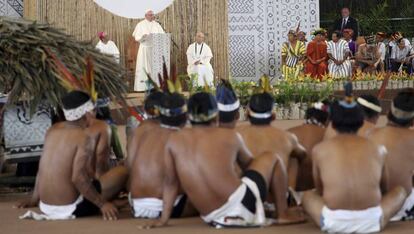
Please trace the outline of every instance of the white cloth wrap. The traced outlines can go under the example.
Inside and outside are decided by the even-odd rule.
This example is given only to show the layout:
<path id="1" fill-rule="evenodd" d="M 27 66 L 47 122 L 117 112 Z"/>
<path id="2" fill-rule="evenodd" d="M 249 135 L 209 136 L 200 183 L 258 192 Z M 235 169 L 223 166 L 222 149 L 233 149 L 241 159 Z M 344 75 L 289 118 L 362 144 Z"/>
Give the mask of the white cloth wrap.
<path id="1" fill-rule="evenodd" d="M 94 103 L 90 100 L 89 101 L 78 107 L 73 109 L 63 109 L 64 114 L 67 121 L 75 121 L 80 119 L 88 112 L 92 111 L 95 107 Z"/>
<path id="2" fill-rule="evenodd" d="M 213 211 L 209 214 L 201 217 L 206 223 L 213 223 L 217 225 L 228 226 L 238 226 L 242 227 L 246 226 L 262 226 L 266 225 L 266 220 L 264 211 L 264 207 L 260 196 L 260 192 L 255 182 L 248 178 L 242 178 L 242 183 L 236 191 L 231 195 L 226 203 L 221 207 Z M 242 199 L 243 199 L 246 193 L 248 187 L 252 192 L 256 198 L 256 213 L 254 214 L 249 211 L 242 203 Z M 239 217 L 244 220 L 234 219 L 225 219 L 229 217 Z"/>
<path id="3" fill-rule="evenodd" d="M 155 219 L 159 218 L 162 212 L 163 208 L 163 200 L 156 198 L 145 198 L 133 199 L 129 193 L 129 201 L 130 205 L 132 208 L 134 217 L 137 218 L 151 219 Z M 176 200 L 173 206 L 177 206 L 180 201 L 183 197 L 183 195 L 179 195 Z"/>
<path id="4" fill-rule="evenodd" d="M 393 222 L 397 221 L 401 221 L 405 218 L 407 218 L 407 211 L 409 211 L 414 208 L 414 188 L 413 188 L 411 193 L 406 199 L 402 207 L 399 212 L 395 215 L 394 216 L 391 220 Z"/>
<path id="5" fill-rule="evenodd" d="M 380 206 L 358 211 L 344 210 L 331 210 L 325 206 L 322 210 L 321 230 L 325 232 L 332 233 L 373 233 L 380 232 L 381 228 L 381 219 L 383 215 L 383 211 Z"/>
<path id="6" fill-rule="evenodd" d="M 77 200 L 73 203 L 68 205 L 50 205 L 46 204 L 41 201 L 39 203 L 39 207 L 41 211 L 44 214 L 39 214 L 35 212 L 31 211 L 28 211 L 23 215 L 18 218 L 23 219 L 32 219 L 40 221 L 41 220 L 71 220 L 76 218 L 73 214 L 77 208 L 77 205 L 81 203 L 84 199 L 83 196 L 79 196 Z"/>

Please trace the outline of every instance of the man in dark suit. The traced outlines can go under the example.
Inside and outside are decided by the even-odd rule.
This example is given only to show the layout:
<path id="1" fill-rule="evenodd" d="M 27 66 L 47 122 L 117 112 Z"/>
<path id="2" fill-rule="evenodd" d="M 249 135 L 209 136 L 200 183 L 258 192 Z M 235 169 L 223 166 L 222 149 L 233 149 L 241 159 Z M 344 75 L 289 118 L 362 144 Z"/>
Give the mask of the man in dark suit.
<path id="1" fill-rule="evenodd" d="M 344 7 L 341 11 L 342 18 L 335 21 L 333 31 L 339 31 L 343 32 L 344 29 L 352 29 L 354 33 L 353 36 L 353 40 L 355 41 L 359 34 L 358 24 L 357 20 L 351 17 L 350 16 L 350 10 L 348 7 Z"/>

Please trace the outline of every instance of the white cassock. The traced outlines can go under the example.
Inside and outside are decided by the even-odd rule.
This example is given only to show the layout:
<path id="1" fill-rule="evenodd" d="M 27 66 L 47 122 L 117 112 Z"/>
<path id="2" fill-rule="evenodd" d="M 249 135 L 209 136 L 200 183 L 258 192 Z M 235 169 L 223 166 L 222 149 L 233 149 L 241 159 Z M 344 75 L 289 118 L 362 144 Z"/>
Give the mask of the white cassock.
<path id="1" fill-rule="evenodd" d="M 156 83 L 158 79 L 151 74 L 152 63 L 152 46 L 144 35 L 148 35 L 152 33 L 165 33 L 163 29 L 160 24 L 154 21 L 149 21 L 145 19 L 136 25 L 133 35 L 136 41 L 138 41 L 140 44 L 137 56 L 134 89 L 134 91 L 147 91 L 147 77 L 146 73 L 150 74 Z"/>
<path id="2" fill-rule="evenodd" d="M 103 54 L 114 56 L 116 62 L 119 63 L 120 63 L 120 53 L 118 48 L 114 42 L 109 40 L 106 44 L 104 43 L 100 40 L 96 46 L 95 48 L 101 52 Z"/>
<path id="3" fill-rule="evenodd" d="M 196 74 L 198 78 L 197 82 L 197 86 L 204 86 L 205 84 L 204 78 L 209 86 L 214 86 L 214 72 L 212 67 L 210 61 L 213 56 L 212 52 L 209 46 L 205 43 L 199 44 L 196 42 L 189 46 L 187 53 L 188 65 L 187 72 L 189 76 Z M 202 63 L 195 66 L 196 61 L 200 61 Z"/>

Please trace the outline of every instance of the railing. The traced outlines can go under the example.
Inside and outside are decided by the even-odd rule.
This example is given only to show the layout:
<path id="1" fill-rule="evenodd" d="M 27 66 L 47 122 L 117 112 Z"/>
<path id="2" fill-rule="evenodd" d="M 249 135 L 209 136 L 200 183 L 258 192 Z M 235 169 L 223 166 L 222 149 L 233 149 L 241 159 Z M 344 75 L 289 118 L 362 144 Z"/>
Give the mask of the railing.
<path id="1" fill-rule="evenodd" d="M 374 21 L 384 22 L 388 22 L 389 26 L 391 27 L 391 31 L 390 32 L 398 31 L 402 31 L 403 32 L 405 37 L 412 38 L 414 38 L 414 18 L 392 18 L 388 19 L 377 19 Z M 334 22 L 333 20 L 321 20 L 320 23 L 321 27 L 331 30 L 333 26 Z M 361 26 L 363 26 L 365 22 L 361 21 L 360 22 L 360 34 L 367 35 L 368 35 L 376 32 L 369 32 Z M 376 26 L 371 26 L 374 27 Z"/>

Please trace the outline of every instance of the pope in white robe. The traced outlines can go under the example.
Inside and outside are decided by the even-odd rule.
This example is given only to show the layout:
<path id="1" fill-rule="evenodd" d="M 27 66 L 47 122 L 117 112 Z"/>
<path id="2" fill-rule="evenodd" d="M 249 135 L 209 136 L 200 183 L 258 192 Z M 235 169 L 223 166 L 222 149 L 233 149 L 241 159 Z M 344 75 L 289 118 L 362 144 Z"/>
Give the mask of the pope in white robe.
<path id="1" fill-rule="evenodd" d="M 145 19 L 136 25 L 133 35 L 136 41 L 140 43 L 137 57 L 136 66 L 135 80 L 134 87 L 134 91 L 141 92 L 147 90 L 147 82 L 148 78 L 146 73 L 150 74 L 156 83 L 158 83 L 158 79 L 156 78 L 156 74 L 151 74 L 152 60 L 152 49 L 151 45 L 148 40 L 149 35 L 153 33 L 165 33 L 163 29 L 160 24 L 154 21 L 154 14 L 152 10 L 148 10 L 145 15 Z"/>
<path id="2" fill-rule="evenodd" d="M 118 48 L 114 42 L 108 39 L 108 37 L 106 33 L 105 32 L 101 32 L 97 34 L 99 38 L 100 39 L 95 48 L 101 52 L 101 53 L 113 56 L 116 62 L 119 63 L 120 63 L 120 53 Z"/>
<path id="3" fill-rule="evenodd" d="M 204 34 L 200 32 L 196 36 L 196 42 L 190 45 L 187 51 L 187 55 L 188 65 L 187 72 L 190 77 L 195 74 L 197 75 L 196 86 L 204 86 L 206 81 L 209 87 L 214 85 L 214 72 L 210 62 L 213 56 L 212 52 L 210 48 L 204 41 Z"/>

